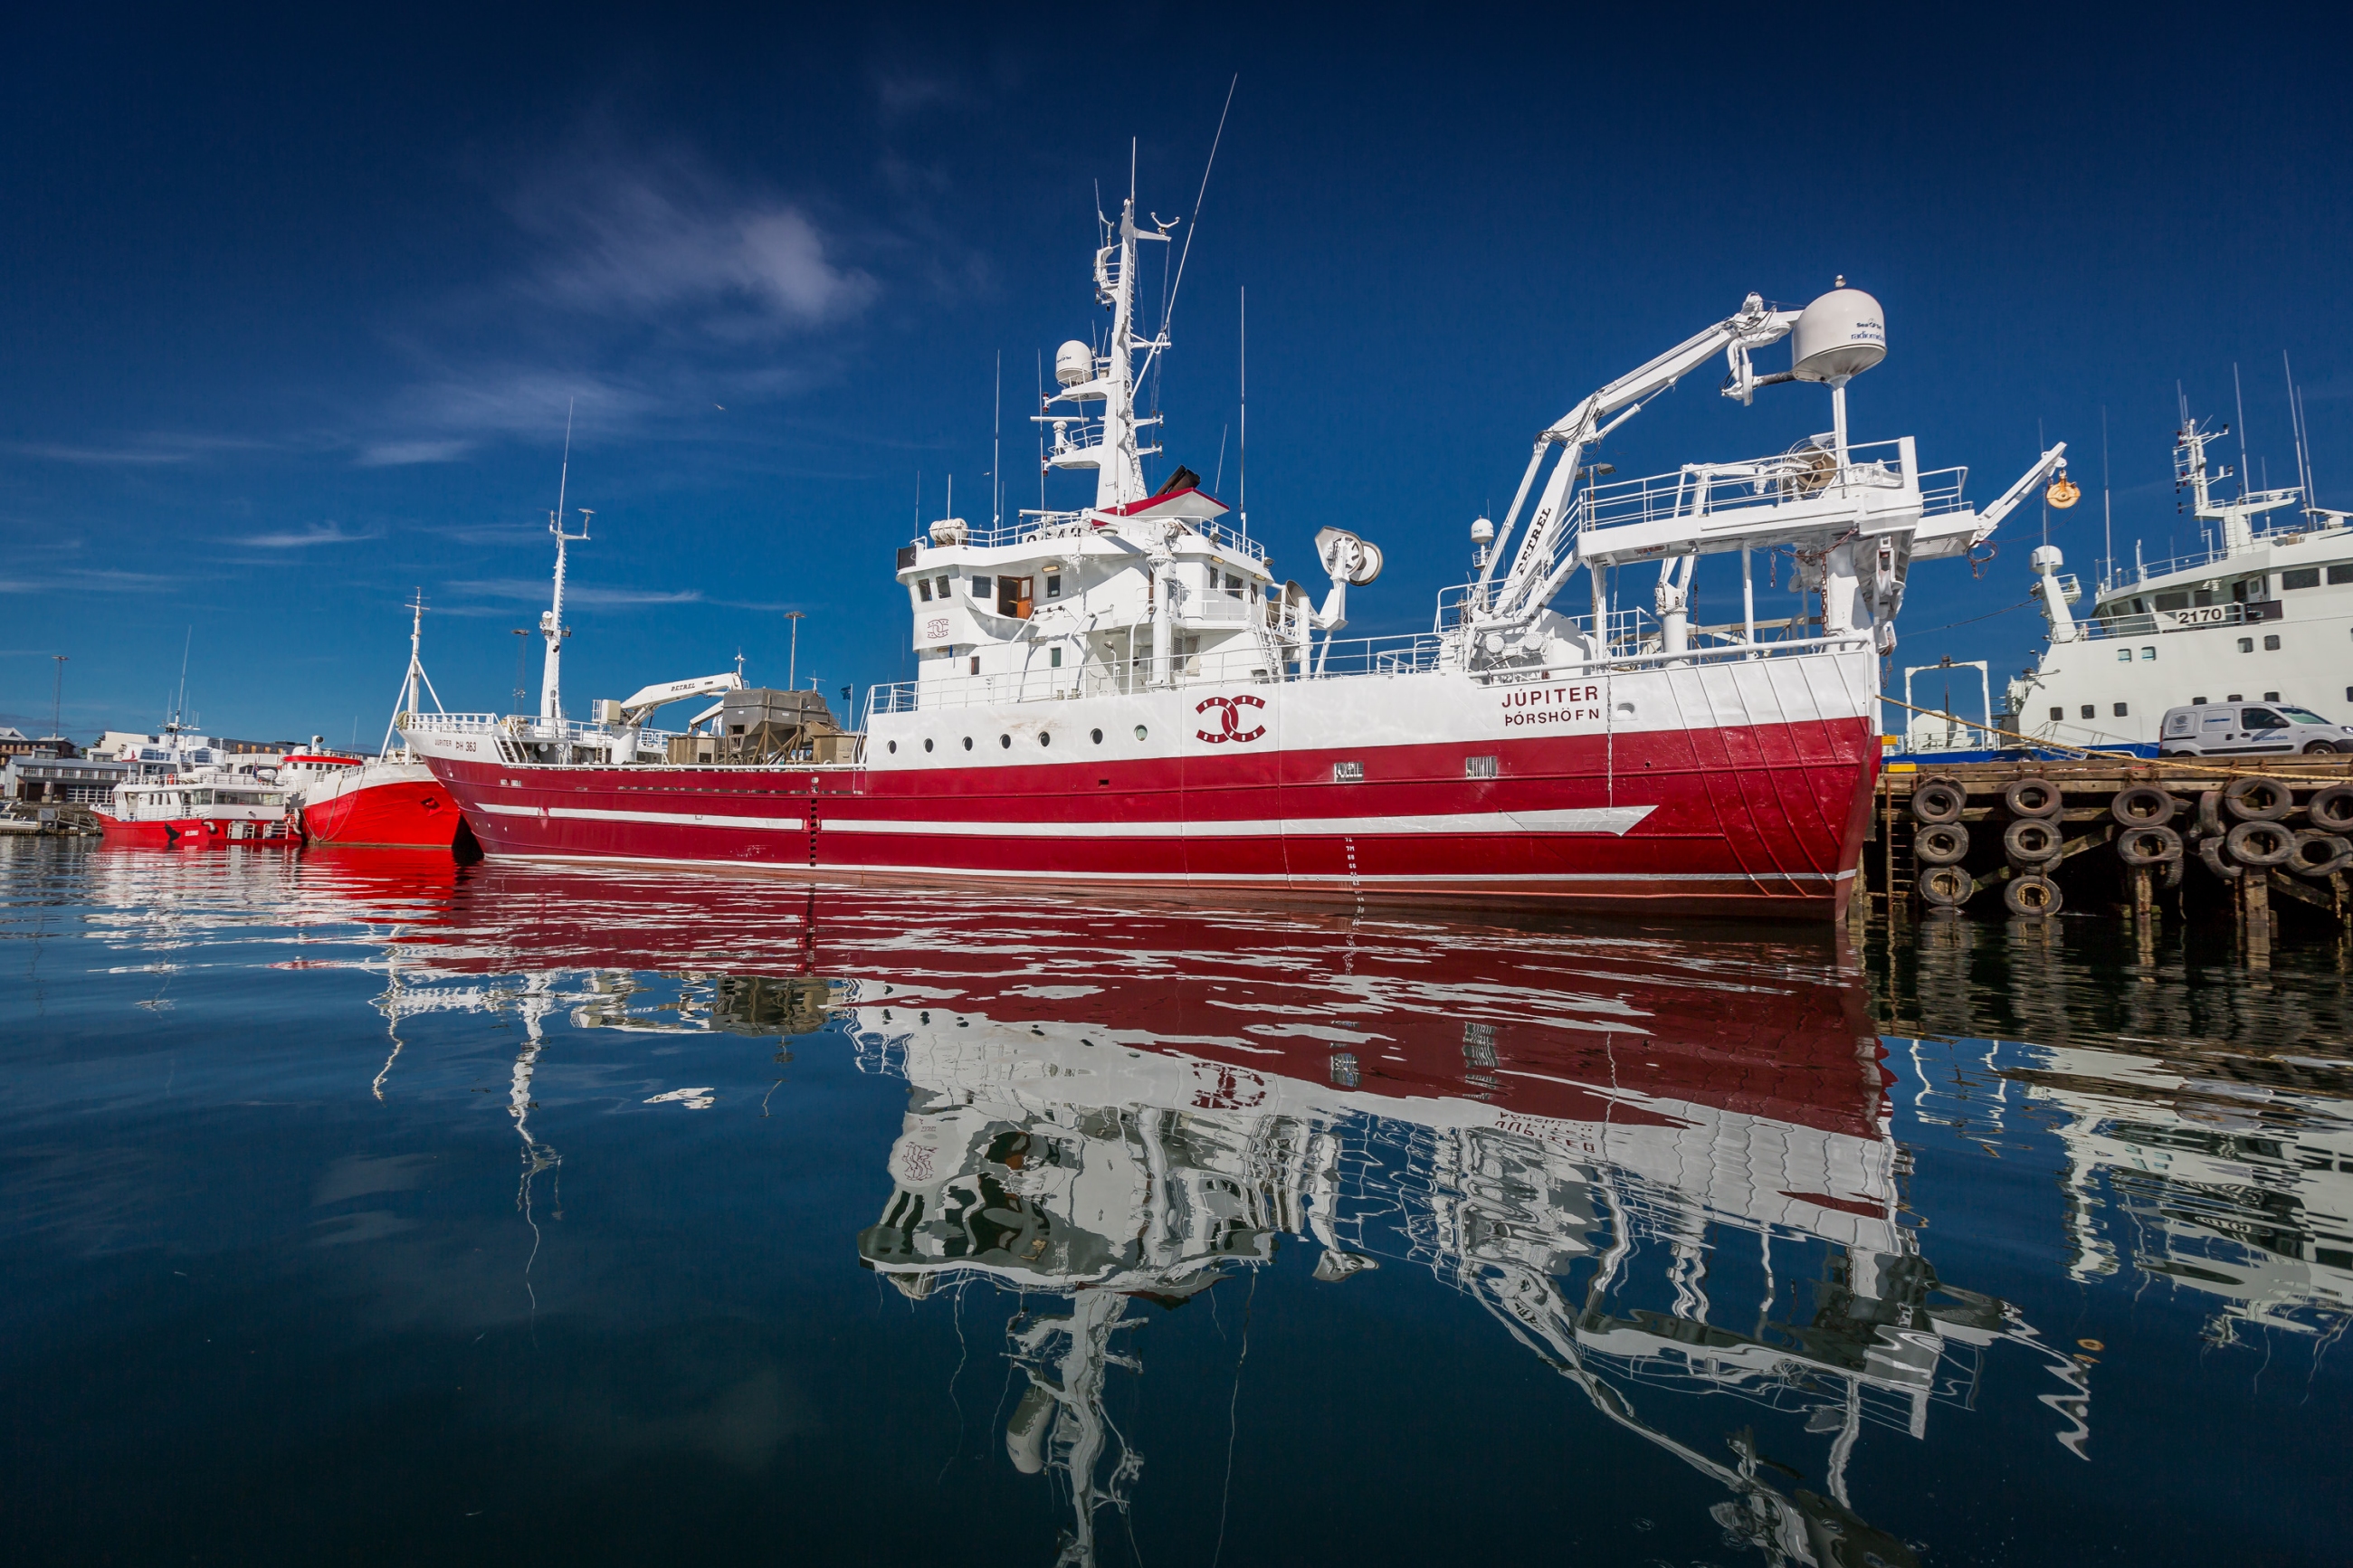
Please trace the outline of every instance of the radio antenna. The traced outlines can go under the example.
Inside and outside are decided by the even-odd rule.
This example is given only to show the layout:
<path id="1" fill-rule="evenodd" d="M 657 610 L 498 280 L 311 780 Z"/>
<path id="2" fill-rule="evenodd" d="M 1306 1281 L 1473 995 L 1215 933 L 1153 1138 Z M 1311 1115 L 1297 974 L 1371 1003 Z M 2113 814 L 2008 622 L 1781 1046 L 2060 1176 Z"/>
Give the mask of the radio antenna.
<path id="1" fill-rule="evenodd" d="M 568 455 L 573 428 L 574 414 L 576 399 L 568 399 L 566 427 L 559 482 L 559 500 L 551 521 L 551 531 L 561 532 L 561 521 L 564 515 L 568 480 Z"/>
<path id="2" fill-rule="evenodd" d="M 1221 111 L 1197 198 L 1196 208 L 1179 255 L 1179 262 L 1161 325 L 1161 336 L 1166 336 L 1170 314 L 1179 293 L 1191 240 L 1198 228 L 1199 216 L 1205 201 L 1206 192 L 1239 79 L 1238 73 L 1229 83 L 1229 94 Z"/>
<path id="3" fill-rule="evenodd" d="M 1247 534 L 1248 521 L 1247 503 L 1247 290 L 1244 285 L 1240 291 L 1240 396 L 1238 446 L 1238 462 L 1239 513 L 1243 531 Z"/>

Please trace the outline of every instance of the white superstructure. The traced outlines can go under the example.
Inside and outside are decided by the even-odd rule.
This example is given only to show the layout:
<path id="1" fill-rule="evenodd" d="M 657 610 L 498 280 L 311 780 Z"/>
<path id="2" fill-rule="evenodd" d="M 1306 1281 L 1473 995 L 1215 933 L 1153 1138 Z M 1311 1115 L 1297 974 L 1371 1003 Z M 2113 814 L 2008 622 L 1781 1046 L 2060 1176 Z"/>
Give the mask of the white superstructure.
<path id="1" fill-rule="evenodd" d="M 2036 666 L 2010 683 L 2007 699 L 2017 733 L 2073 746 L 2154 750 L 2167 709 L 2204 702 L 2284 702 L 2308 708 L 2338 723 L 2353 723 L 2353 534 L 2347 513 L 2307 505 L 2267 528 L 2257 522 L 2306 498 L 2296 488 L 2215 496 L 2214 485 L 2234 475 L 2209 469 L 2205 447 L 2218 434 L 2185 416 L 2175 447 L 2176 481 L 2208 535 L 2206 549 L 2158 563 L 2110 571 L 2098 586 L 2089 616 L 2077 615 L 2083 591 L 2054 545 L 2034 552 L 2035 587 L 2049 629 Z"/>

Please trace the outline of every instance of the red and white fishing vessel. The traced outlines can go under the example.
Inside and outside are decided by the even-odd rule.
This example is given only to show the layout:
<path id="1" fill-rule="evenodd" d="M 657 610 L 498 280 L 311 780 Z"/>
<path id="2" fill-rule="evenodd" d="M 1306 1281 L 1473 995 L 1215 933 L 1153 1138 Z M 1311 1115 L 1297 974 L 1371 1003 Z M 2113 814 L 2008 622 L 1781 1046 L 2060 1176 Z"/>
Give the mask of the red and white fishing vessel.
<path id="1" fill-rule="evenodd" d="M 1474 522 L 1475 576 L 1440 592 L 1430 633 L 1340 643 L 1348 592 L 1379 574 L 1379 550 L 1349 530 L 1324 528 L 1316 549 L 1331 587 L 1319 606 L 1296 583 L 1277 583 L 1247 526 L 1182 467 L 1155 491 L 1143 476 L 1160 417 L 1137 414 L 1134 388 L 1170 338 L 1139 331 L 1133 284 L 1140 246 L 1166 241 L 1168 226 L 1137 226 L 1132 196 L 1103 231 L 1092 281 L 1112 319 L 1103 352 L 1074 340 L 1057 352 L 1058 392 L 1039 410 L 1049 468 L 1093 471 L 1093 504 L 976 526 L 944 518 L 896 555 L 920 663 L 916 680 L 872 689 L 859 759 L 844 764 L 740 767 L 674 763 L 644 704 L 608 704 L 598 725 L 564 720 L 553 634 L 540 716 L 414 715 L 403 733 L 458 800 L 487 855 L 751 864 L 839 874 L 1221 889 L 1827 916 L 1842 910 L 1856 871 L 1879 757 L 1877 673 L 1914 561 L 1968 554 L 2063 457 L 2055 446 L 1982 514 L 1961 499 L 1966 469 L 1921 472 L 1912 439 L 1849 445 L 1844 384 L 1884 356 L 1883 313 L 1871 296 L 1841 286 L 1798 312 L 1749 295 L 1736 313 L 1588 396 L 1543 431 L 1504 524 Z M 1834 428 L 1788 451 L 1602 486 L 1587 454 L 1644 404 L 1722 353 L 1730 364 L 1723 393 L 1747 405 L 1760 386 L 1796 381 L 1831 388 Z M 1700 556 L 1737 563 L 1742 618 L 1700 626 L 1690 612 Z M 1787 554 L 1798 613 L 1758 617 L 1753 578 L 1771 552 Z M 1791 368 L 1760 374 L 1751 356 L 1791 337 Z M 1590 588 L 1587 616 L 1553 608 L 1580 569 Z M 1639 606 L 1628 568 L 1658 568 Z"/>
<path id="2" fill-rule="evenodd" d="M 186 773 L 118 784 L 111 792 L 109 809 L 96 812 L 105 844 L 184 848 L 215 847 L 233 844 L 262 844 L 289 847 L 301 843 L 300 827 L 287 808 L 285 793 L 274 781 L 203 766 Z"/>
<path id="3" fill-rule="evenodd" d="M 463 817 L 448 791 L 401 738 L 403 720 L 417 710 L 420 689 L 441 707 L 420 661 L 422 595 L 413 605 L 411 652 L 393 718 L 377 758 L 343 757 L 319 750 L 287 756 L 280 775 L 290 787 L 305 834 L 311 843 L 453 849 L 466 830 Z"/>

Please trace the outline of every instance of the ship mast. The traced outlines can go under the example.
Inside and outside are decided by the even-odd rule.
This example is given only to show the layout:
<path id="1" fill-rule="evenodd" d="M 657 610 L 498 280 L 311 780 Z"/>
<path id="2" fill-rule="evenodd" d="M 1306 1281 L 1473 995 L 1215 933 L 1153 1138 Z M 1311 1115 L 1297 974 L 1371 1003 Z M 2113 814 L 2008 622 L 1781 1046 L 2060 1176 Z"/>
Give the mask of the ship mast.
<path id="1" fill-rule="evenodd" d="M 379 749 L 379 755 L 389 759 L 396 741 L 399 740 L 405 755 L 409 750 L 401 736 L 400 726 L 404 719 L 418 712 L 418 691 L 420 685 L 435 702 L 438 711 L 443 708 L 420 662 L 422 596 L 420 587 L 412 601 L 411 656 L 404 675 L 394 714 Z"/>

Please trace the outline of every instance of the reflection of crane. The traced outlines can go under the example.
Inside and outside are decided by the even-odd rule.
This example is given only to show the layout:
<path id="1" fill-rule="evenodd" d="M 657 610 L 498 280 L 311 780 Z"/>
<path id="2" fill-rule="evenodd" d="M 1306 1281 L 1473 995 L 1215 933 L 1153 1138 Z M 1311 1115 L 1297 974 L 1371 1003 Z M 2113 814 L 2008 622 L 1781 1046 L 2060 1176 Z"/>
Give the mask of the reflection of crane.
<path id="1" fill-rule="evenodd" d="M 860 1253 L 912 1299 L 930 1297 L 945 1279 L 986 1278 L 1002 1289 L 1064 1295 L 1069 1310 L 1017 1318 L 1008 1354 L 1029 1376 L 1005 1439 L 1017 1470 L 1064 1472 L 1076 1514 L 1060 1562 L 1091 1563 L 1100 1508 L 1124 1508 L 1141 1464 L 1102 1411 L 1107 1369 L 1137 1364 L 1115 1342 L 1132 1296 L 1186 1300 L 1292 1235 L 1322 1247 L 1314 1278 L 1335 1282 L 1388 1258 L 1419 1264 L 1475 1300 L 1612 1422 L 1718 1481 L 1731 1495 L 1712 1510 L 1718 1523 L 1777 1564 L 1911 1563 L 1912 1551 L 1856 1514 L 1846 1479 L 1867 1423 L 1925 1436 L 1932 1402 L 1971 1398 L 1984 1348 L 2006 1340 L 2049 1359 L 2067 1387 L 2047 1400 L 2074 1426 L 2060 1440 L 2080 1453 L 2088 1405 L 2079 1370 L 2042 1344 L 2001 1301 L 1945 1285 L 1896 1222 L 1893 1142 L 1684 1105 L 1653 1121 L 1585 1126 L 1518 1117 L 1478 1101 L 1421 1101 L 1407 1121 L 1398 1101 L 1159 1053 L 1097 1049 L 1049 1026 L 1017 1029 L 971 1016 L 857 1005 L 861 1063 L 907 1076 L 911 1105 L 888 1167 L 895 1188 Z M 1734 1395 L 1796 1418 L 1828 1447 L 1821 1493 L 1771 1484 L 1753 1428 L 1729 1433 L 1727 1454 L 1669 1432 L 1636 1399 L 1641 1389 Z M 1756 1236 L 1764 1290 L 1753 1306 L 1709 1281 L 1709 1266 L 1727 1237 Z M 1797 1258 L 1820 1260 L 1804 1316 L 1775 1271 L 1785 1279 Z M 1791 1195 L 1848 1194 L 1831 1207 Z M 1664 1311 L 1630 1304 L 1665 1295 Z"/>

